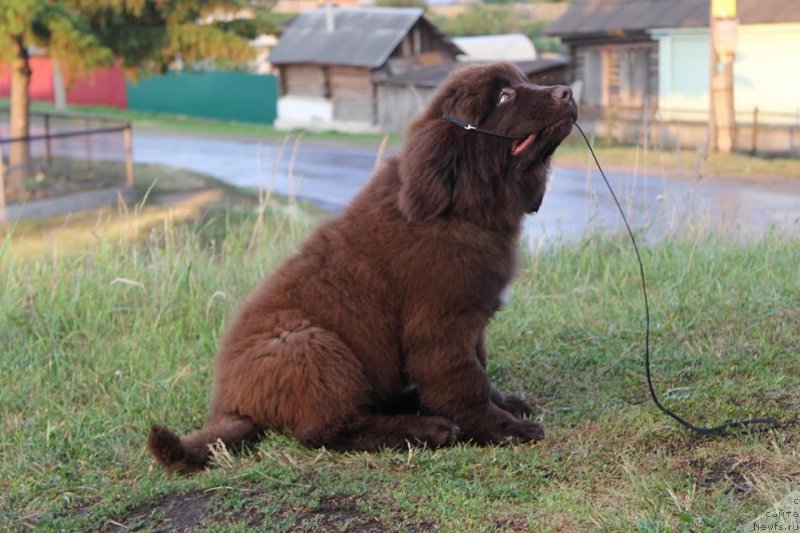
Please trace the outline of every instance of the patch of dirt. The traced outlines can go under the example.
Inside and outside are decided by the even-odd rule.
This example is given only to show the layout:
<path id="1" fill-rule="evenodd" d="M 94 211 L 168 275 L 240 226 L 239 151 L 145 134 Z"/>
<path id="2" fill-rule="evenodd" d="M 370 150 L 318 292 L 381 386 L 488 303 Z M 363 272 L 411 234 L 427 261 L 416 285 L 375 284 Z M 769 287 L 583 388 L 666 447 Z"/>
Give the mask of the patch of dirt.
<path id="1" fill-rule="evenodd" d="M 356 533 L 366 533 L 390 531 L 391 529 L 378 520 L 359 509 L 356 498 L 344 496 L 331 496 L 321 500 L 317 508 L 291 512 L 288 509 L 281 513 L 285 516 L 294 514 L 294 524 L 291 531 L 344 531 Z"/>
<path id="2" fill-rule="evenodd" d="M 204 525 L 246 524 L 250 528 L 257 529 L 271 523 L 283 530 L 295 532 L 342 531 L 356 533 L 376 533 L 396 530 L 396 528 L 386 524 L 359 507 L 359 498 L 352 496 L 336 495 L 322 498 L 315 507 L 304 507 L 300 505 L 282 504 L 275 513 L 266 514 L 260 502 L 272 499 L 268 494 L 249 494 L 248 504 L 234 511 L 214 511 L 212 503 L 214 492 L 195 491 L 182 494 L 169 495 L 135 508 L 122 517 L 110 520 L 93 531 L 107 532 L 147 529 L 155 531 L 192 531 Z M 404 529 L 414 532 L 429 531 L 436 529 L 432 524 L 408 522 L 401 518 Z"/>
<path id="3" fill-rule="evenodd" d="M 514 516 L 512 517 L 506 517 L 494 520 L 492 522 L 491 530 L 495 532 L 509 532 L 518 533 L 531 532 L 532 530 L 528 524 L 526 518 L 522 516 Z"/>
<path id="4" fill-rule="evenodd" d="M 757 473 L 763 470 L 763 464 L 757 460 L 748 458 L 724 457 L 711 463 L 701 459 L 690 460 L 687 464 L 690 471 L 697 481 L 699 486 L 709 488 L 722 484 L 727 485 L 728 491 L 736 495 L 745 495 L 750 493 L 754 487 L 748 479 L 750 473 Z"/>
<path id="5" fill-rule="evenodd" d="M 25 189 L 17 191 L 9 191 L 6 199 L 8 204 L 13 204 L 60 197 L 80 192 L 96 190 L 105 188 L 122 186 L 123 180 L 121 176 L 111 176 L 103 175 L 94 177 L 90 179 L 74 179 L 67 175 L 46 175 L 41 171 L 37 171 L 32 178 L 25 181 Z"/>
<path id="6" fill-rule="evenodd" d="M 113 531 L 134 530 L 144 528 L 150 528 L 156 531 L 190 531 L 199 526 L 208 513 L 209 504 L 214 493 L 203 491 L 188 492 L 190 493 L 168 495 L 154 502 L 148 503 L 132 510 L 124 517 L 107 523 L 101 531 Z"/>

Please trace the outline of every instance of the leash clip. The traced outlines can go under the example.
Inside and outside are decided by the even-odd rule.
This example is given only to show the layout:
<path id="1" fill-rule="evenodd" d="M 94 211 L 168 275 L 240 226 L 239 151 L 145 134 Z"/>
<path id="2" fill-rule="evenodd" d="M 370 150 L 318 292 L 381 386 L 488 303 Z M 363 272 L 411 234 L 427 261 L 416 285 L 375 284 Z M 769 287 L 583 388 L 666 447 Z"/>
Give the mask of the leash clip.
<path id="1" fill-rule="evenodd" d="M 463 129 L 468 130 L 476 130 L 478 129 L 474 126 L 470 124 L 465 124 L 463 127 Z"/>

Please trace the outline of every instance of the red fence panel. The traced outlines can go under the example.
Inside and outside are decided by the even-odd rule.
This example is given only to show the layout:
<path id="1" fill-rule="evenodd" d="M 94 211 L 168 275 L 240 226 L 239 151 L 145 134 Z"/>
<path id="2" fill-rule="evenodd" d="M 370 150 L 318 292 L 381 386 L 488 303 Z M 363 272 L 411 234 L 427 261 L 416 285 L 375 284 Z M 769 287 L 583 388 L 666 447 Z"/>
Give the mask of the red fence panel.
<path id="1" fill-rule="evenodd" d="M 123 71 L 119 66 L 100 68 L 86 74 L 80 78 L 67 88 L 66 98 L 68 104 L 91 105 L 103 105 L 126 109 L 127 103 L 126 83 Z M 32 75 L 29 91 L 32 100 L 54 102 L 55 95 L 52 64 L 49 58 L 36 57 L 30 59 Z M 8 98 L 10 94 L 10 75 L 8 64 L 2 63 L 0 67 L 0 98 Z"/>

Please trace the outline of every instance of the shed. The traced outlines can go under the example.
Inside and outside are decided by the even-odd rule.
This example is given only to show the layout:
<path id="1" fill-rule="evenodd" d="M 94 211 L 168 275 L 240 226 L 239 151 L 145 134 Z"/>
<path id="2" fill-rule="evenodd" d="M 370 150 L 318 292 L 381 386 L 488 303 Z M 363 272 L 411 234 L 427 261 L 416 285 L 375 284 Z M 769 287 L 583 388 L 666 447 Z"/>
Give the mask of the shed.
<path id="1" fill-rule="evenodd" d="M 423 16 L 423 10 L 416 8 L 342 8 L 311 10 L 301 14 L 289 25 L 271 55 L 271 63 L 279 70 L 281 91 L 276 126 L 285 129 L 299 127 L 317 129 L 335 129 L 345 131 L 378 131 L 378 99 L 376 82 L 416 67 L 436 65 L 454 60 L 460 49 Z"/>

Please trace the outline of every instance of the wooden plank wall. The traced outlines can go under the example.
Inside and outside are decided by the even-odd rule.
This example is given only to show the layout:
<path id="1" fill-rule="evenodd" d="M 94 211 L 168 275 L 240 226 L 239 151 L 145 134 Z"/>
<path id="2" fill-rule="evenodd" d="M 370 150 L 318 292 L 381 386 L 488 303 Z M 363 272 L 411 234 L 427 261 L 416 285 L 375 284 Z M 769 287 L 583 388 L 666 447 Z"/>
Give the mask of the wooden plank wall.
<path id="1" fill-rule="evenodd" d="M 400 86 L 385 84 L 379 84 L 378 89 L 378 123 L 382 133 L 404 133 L 412 119 L 419 114 L 435 92 L 435 88 L 416 87 L 410 86 Z"/>
<path id="2" fill-rule="evenodd" d="M 327 97 L 329 89 L 324 69 L 318 66 L 306 65 L 287 65 L 279 67 L 282 79 L 282 87 L 284 94 L 288 94 L 302 96 Z"/>
<path id="3" fill-rule="evenodd" d="M 371 124 L 375 124 L 376 106 L 369 70 L 365 68 L 338 66 L 328 66 L 330 93 L 333 103 L 333 114 L 334 120 L 341 121 L 365 122 Z"/>

